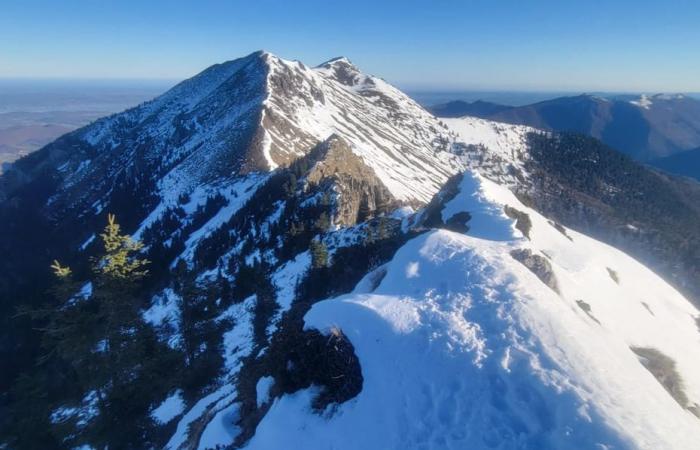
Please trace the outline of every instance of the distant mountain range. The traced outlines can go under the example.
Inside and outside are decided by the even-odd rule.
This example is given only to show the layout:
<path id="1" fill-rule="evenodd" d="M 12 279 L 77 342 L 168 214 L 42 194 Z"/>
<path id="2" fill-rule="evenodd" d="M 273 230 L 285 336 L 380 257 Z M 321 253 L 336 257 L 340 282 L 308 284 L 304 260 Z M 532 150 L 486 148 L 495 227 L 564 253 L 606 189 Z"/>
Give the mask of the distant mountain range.
<path id="1" fill-rule="evenodd" d="M 473 116 L 506 123 L 526 125 L 547 130 L 579 132 L 594 137 L 642 162 L 653 163 L 653 161 L 700 147 L 700 100 L 682 95 L 668 95 L 664 94 L 635 96 L 625 95 L 605 97 L 585 95 L 562 97 L 523 106 L 512 107 L 481 101 L 472 102 L 454 101 L 434 106 L 430 110 L 439 117 L 452 117 Z M 674 164 L 662 166 L 670 171 Z"/>

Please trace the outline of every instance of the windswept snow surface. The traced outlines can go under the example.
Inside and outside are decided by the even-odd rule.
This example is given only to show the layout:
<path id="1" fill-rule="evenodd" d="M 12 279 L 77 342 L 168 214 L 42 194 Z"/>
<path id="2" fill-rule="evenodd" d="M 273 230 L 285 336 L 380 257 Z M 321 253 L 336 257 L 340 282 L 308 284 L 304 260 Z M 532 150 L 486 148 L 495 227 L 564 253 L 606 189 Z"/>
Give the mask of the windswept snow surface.
<path id="1" fill-rule="evenodd" d="M 452 217 L 459 212 L 466 211 L 472 216 L 469 222 L 469 235 L 489 240 L 504 241 L 513 240 L 513 227 L 512 222 L 504 213 L 502 206 L 489 201 L 478 177 L 474 176 L 470 173 L 465 173 L 459 187 L 459 194 L 445 205 L 441 213 L 443 222 L 447 222 Z"/>
<path id="2" fill-rule="evenodd" d="M 265 376 L 260 379 L 256 385 L 256 396 L 257 406 L 259 407 L 268 402 L 269 400 L 269 394 L 270 390 L 274 383 L 274 378 L 269 376 Z"/>
<path id="3" fill-rule="evenodd" d="M 491 234 L 465 235 L 437 229 L 407 242 L 386 266 L 386 275 L 373 292 L 355 293 L 317 303 L 305 317 L 307 327 L 325 330 L 339 326 L 352 342 L 361 363 L 364 381 L 360 395 L 321 416 L 312 412 L 309 405 L 316 388 L 277 398 L 246 448 L 329 449 L 517 449 L 683 449 L 696 448 L 700 440 L 700 420 L 678 404 L 632 353 L 630 346 L 652 347 L 675 360 L 690 405 L 700 401 L 700 337 L 694 319 L 699 312 L 661 279 L 624 253 L 568 229 L 566 237 L 539 214 L 521 204 L 508 190 L 474 174 L 466 174 L 461 188 L 476 187 L 477 203 L 470 191 L 456 197 L 482 226 L 500 229 L 495 240 Z M 547 254 L 562 293 L 558 295 L 508 254 L 515 248 L 529 248 L 534 254 Z M 506 204 L 529 214 L 533 224 L 528 242 L 510 225 L 510 238 L 504 239 L 503 222 L 507 218 L 494 210 Z M 614 269 L 620 282 L 612 280 L 606 267 Z M 591 308 L 586 313 L 576 301 L 584 300 Z"/>
<path id="4" fill-rule="evenodd" d="M 447 118 L 441 119 L 456 136 L 457 142 L 471 146 L 481 147 L 467 152 L 463 155 L 464 163 L 469 167 L 476 170 L 492 179 L 496 179 L 503 184 L 510 186 L 522 183 L 522 179 L 514 175 L 518 173 L 523 177 L 527 178 L 527 172 L 524 168 L 524 164 L 528 157 L 528 134 L 539 130 L 525 126 L 499 123 L 473 117 L 464 117 L 460 118 Z"/>
<path id="5" fill-rule="evenodd" d="M 156 328 L 160 337 L 172 348 L 176 348 L 181 344 L 180 323 L 181 323 L 180 298 L 171 288 L 165 288 L 163 292 L 154 296 L 150 307 L 142 313 L 143 320 Z"/>
<path id="6" fill-rule="evenodd" d="M 217 321 L 226 320 L 233 320 L 233 326 L 223 334 L 223 350 L 224 364 L 231 375 L 236 374 L 241 368 L 243 358 L 249 355 L 253 348 L 253 312 L 256 301 L 256 296 L 254 295 L 245 299 L 243 302 L 233 305 L 218 318 Z"/>
<path id="7" fill-rule="evenodd" d="M 527 126 L 506 124 L 473 117 L 464 117 L 462 118 L 442 118 L 441 120 L 452 130 L 457 134 L 459 141 L 465 144 L 478 145 L 482 145 L 487 148 L 489 153 L 498 155 L 505 159 L 512 160 L 516 159 L 526 151 L 526 139 L 527 133 L 538 130 Z"/>

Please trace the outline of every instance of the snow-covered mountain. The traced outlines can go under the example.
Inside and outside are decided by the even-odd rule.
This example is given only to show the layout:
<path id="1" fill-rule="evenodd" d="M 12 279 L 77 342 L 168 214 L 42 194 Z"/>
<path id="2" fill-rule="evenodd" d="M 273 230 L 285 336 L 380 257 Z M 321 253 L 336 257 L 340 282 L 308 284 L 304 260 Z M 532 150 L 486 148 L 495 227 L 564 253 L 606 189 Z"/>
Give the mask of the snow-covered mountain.
<path id="1" fill-rule="evenodd" d="M 19 162 L 0 180 L 1 250 L 9 254 L 38 254 L 30 262 L 16 256 L 0 263 L 0 271 L 18 275 L 0 287 L 6 294 L 39 291 L 49 260 L 82 261 L 98 252 L 105 213 L 115 213 L 125 228 L 144 243 L 152 274 L 143 289 L 142 320 L 173 359 L 157 369 L 158 387 L 135 400 L 139 434 L 125 438 L 132 445 L 173 449 L 233 447 L 250 448 L 692 448 L 700 439 L 700 337 L 697 308 L 659 276 L 623 252 L 570 228 L 595 232 L 613 242 L 635 243 L 670 265 L 671 256 L 658 248 L 671 248 L 684 258 L 667 277 L 692 275 L 695 244 L 678 238 L 677 227 L 693 222 L 700 213 L 692 204 L 675 182 L 581 141 L 527 127 L 471 118 L 437 119 L 387 82 L 363 73 L 342 57 L 313 68 L 260 51 L 246 57 L 212 67 L 152 101 L 75 131 Z M 99 415 L 111 387 L 53 396 L 46 419 L 63 446 L 100 446 L 106 441 Z M 565 177 L 550 150 L 562 154 L 570 169 Z M 624 207 L 628 194 L 654 208 Z M 87 275 L 80 295 L 91 296 Z M 630 177 L 646 186 L 626 183 Z"/>
<path id="2" fill-rule="evenodd" d="M 365 277 L 351 293 L 317 303 L 305 317 L 306 326 L 330 332 L 334 327 L 343 330 L 353 344 L 363 369 L 364 386 L 358 397 L 319 416 L 308 409 L 317 390 L 313 388 L 275 400 L 247 448 L 486 448 L 588 449 L 619 448 L 694 448 L 700 439 L 699 404 L 700 394 L 698 310 L 651 271 L 620 251 L 550 221 L 518 201 L 509 190 L 474 173 L 465 172 L 453 197 L 443 199 L 440 215 L 446 223 L 461 212 L 469 212 L 468 231 L 432 230 L 404 244 L 390 261 Z M 518 222 L 509 218 L 503 209 L 518 210 Z"/>
<path id="3" fill-rule="evenodd" d="M 432 112 L 441 117 L 461 117 L 467 115 L 508 123 L 532 126 L 540 129 L 579 132 L 596 138 L 639 161 L 648 162 L 696 148 L 700 145 L 700 101 L 691 97 L 678 94 L 633 95 L 601 96 L 585 94 L 584 95 L 561 97 L 521 106 L 505 106 L 481 102 L 469 103 L 457 101 L 431 107 Z"/>
<path id="4" fill-rule="evenodd" d="M 102 203 L 110 193 L 109 179 L 123 173 L 146 175 L 162 199 L 168 200 L 204 184 L 250 172 L 265 171 L 284 166 L 308 152 L 311 147 L 334 133 L 348 140 L 359 155 L 371 165 L 398 200 L 427 202 L 458 166 L 450 150 L 452 143 L 448 129 L 405 95 L 380 79 L 362 74 L 344 58 L 335 59 L 313 69 L 295 61 L 287 61 L 265 52 L 256 52 L 244 58 L 213 66 L 154 100 L 124 113 L 111 116 L 65 137 L 43 150 L 49 161 L 60 164 L 61 192 L 53 201 L 61 204 L 65 201 L 90 205 Z M 65 155 L 67 147 L 75 149 Z M 17 175 L 25 168 L 20 165 Z"/>

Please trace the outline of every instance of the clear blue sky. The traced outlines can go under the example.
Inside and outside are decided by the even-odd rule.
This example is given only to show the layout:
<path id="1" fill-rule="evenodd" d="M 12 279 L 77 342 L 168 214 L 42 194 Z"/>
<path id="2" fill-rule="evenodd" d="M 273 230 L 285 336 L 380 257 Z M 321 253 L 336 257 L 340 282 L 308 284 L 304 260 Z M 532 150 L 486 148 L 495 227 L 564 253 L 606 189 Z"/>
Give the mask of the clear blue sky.
<path id="1" fill-rule="evenodd" d="M 613 0 L 499 0 L 307 1 L 111 0 L 3 0 L 0 4 L 0 77 L 165 78 L 184 79 L 215 63 L 239 57 L 261 48 L 285 58 L 300 60 L 312 66 L 334 56 L 345 55 L 363 69 L 407 89 L 639 91 L 700 92 L 700 0 L 679 1 Z"/>

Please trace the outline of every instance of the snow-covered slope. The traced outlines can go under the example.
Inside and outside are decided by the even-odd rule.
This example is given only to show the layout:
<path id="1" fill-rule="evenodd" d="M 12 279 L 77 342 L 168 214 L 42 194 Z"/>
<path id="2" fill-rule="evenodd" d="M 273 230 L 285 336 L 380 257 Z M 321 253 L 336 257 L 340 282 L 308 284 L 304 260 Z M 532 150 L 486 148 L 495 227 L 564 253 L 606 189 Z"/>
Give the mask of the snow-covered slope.
<path id="1" fill-rule="evenodd" d="M 345 58 L 334 59 L 313 69 L 297 61 L 288 61 L 266 52 L 256 52 L 248 56 L 211 67 L 152 101 L 127 111 L 98 121 L 69 135 L 44 149 L 44 156 L 58 166 L 59 190 L 49 201 L 55 210 L 75 208 L 86 214 L 99 213 L 110 201 L 117 179 L 135 179 L 160 201 L 160 211 L 175 204 L 179 195 L 187 195 L 204 185 L 217 185 L 246 173 L 284 167 L 333 134 L 339 135 L 350 143 L 353 150 L 374 170 L 397 200 L 412 203 L 427 202 L 450 175 L 464 167 L 453 151 L 454 137 L 447 127 L 404 94 L 380 79 L 363 74 Z M 24 167 L 20 164 L 16 173 L 37 171 L 42 165 Z"/>
<path id="2" fill-rule="evenodd" d="M 506 124 L 473 117 L 464 117 L 460 118 L 445 118 L 441 120 L 455 134 L 457 142 L 465 146 L 460 152 L 466 166 L 502 184 L 513 187 L 527 183 L 527 172 L 524 165 L 528 158 L 527 134 L 538 131 L 528 126 Z"/>
<path id="3" fill-rule="evenodd" d="M 459 194 L 445 205 L 442 216 L 446 219 L 458 211 L 470 211 L 474 228 L 464 235 L 445 230 L 431 231 L 403 245 L 386 267 L 386 274 L 377 287 L 317 303 L 306 316 L 306 326 L 326 330 L 341 328 L 354 345 L 363 370 L 364 386 L 358 397 L 320 416 L 309 411 L 313 389 L 277 399 L 246 448 L 352 449 L 361 448 L 470 448 L 531 449 L 696 448 L 700 440 L 700 419 L 690 411 L 700 403 L 700 336 L 695 321 L 698 311 L 656 275 L 621 252 L 578 233 L 560 228 L 519 202 L 508 190 L 469 172 L 461 181 Z M 663 375 L 669 377 L 674 369 L 681 378 L 684 400 L 675 400 L 645 367 L 632 349 L 647 356 L 663 354 L 676 364 Z M 527 249 L 550 262 L 558 293 L 509 254 L 517 249 Z M 527 240 L 502 211 L 505 204 L 529 215 L 532 226 Z"/>
<path id="4" fill-rule="evenodd" d="M 266 132 L 267 152 L 270 156 L 272 166 L 283 163 L 306 152 L 310 145 L 325 139 L 332 134 L 337 134 L 348 140 L 355 151 L 378 175 L 398 200 L 427 202 L 450 175 L 462 166 L 451 152 L 453 139 L 448 129 L 406 95 L 381 79 L 363 74 L 345 58 L 337 58 L 312 69 L 300 63 L 269 56 L 270 71 L 268 77 L 270 89 L 266 102 L 263 122 Z"/>
<path id="5" fill-rule="evenodd" d="M 146 405 L 154 434 L 167 449 L 184 449 L 234 445 L 265 449 L 622 448 L 691 448 L 700 441 L 700 383 L 700 336 L 696 322 L 699 312 L 656 275 L 620 251 L 554 223 L 521 203 L 510 190 L 530 190 L 528 134 L 535 129 L 472 118 L 438 120 L 384 80 L 364 74 L 342 57 L 312 68 L 261 51 L 210 68 L 149 103 L 94 123 L 45 148 L 37 157 L 16 166 L 28 180 L 49 171 L 56 186 L 40 209 L 56 222 L 80 258 L 95 250 L 106 211 L 125 217 L 156 268 L 141 316 L 165 346 L 179 352 L 188 338 L 193 359 L 213 351 L 221 361 L 214 374 L 193 388 L 175 377 Z M 310 406 L 323 386 L 289 392 L 318 375 L 285 359 L 305 353 L 315 329 L 326 333 L 334 329 L 323 345 L 345 335 L 359 360 L 362 388 L 319 413 Z M 199 320 L 180 311 L 187 294 L 204 291 L 188 308 L 201 308 Z M 186 329 L 207 328 L 207 338 L 185 337 Z M 327 261 L 321 261 L 311 245 L 325 247 Z M 82 428 L 67 438 L 83 444 Z M 67 404 L 56 409 L 64 413 L 83 411 Z M 457 185 L 452 177 L 468 169 Z"/>

